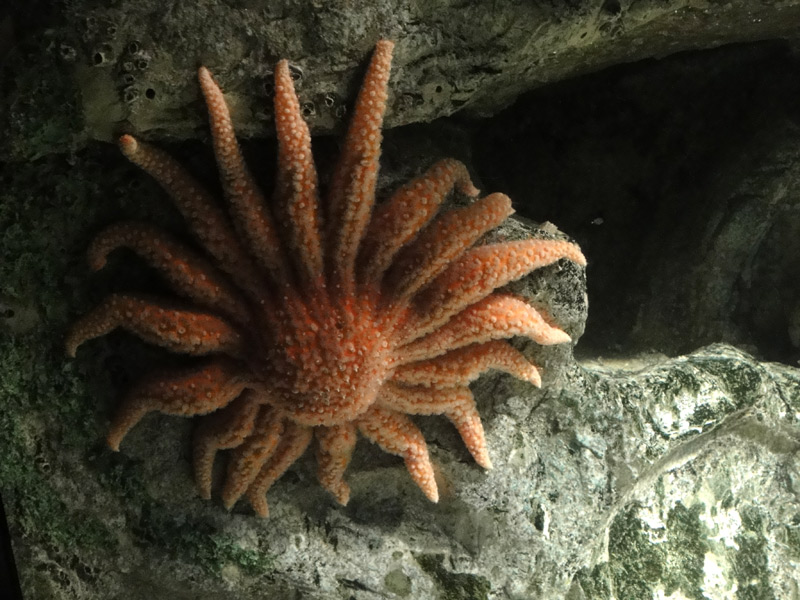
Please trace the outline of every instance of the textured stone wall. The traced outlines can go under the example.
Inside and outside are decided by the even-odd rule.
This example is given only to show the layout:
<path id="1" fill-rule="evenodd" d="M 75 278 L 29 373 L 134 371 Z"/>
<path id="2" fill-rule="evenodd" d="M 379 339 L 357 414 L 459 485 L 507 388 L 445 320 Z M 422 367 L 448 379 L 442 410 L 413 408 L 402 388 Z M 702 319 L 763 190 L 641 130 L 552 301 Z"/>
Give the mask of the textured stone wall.
<path id="1" fill-rule="evenodd" d="M 800 392 L 798 303 L 800 119 L 795 36 L 800 22 L 798 2 L 653 2 L 321 3 L 313 9 L 287 2 L 114 3 L 79 1 L 61 5 L 42 2 L 0 10 L 0 454 L 0 483 L 26 599 L 136 599 L 143 598 L 494 599 L 794 598 L 800 595 Z M 105 272 L 91 275 L 83 259 L 93 233 L 120 218 L 145 219 L 185 236 L 185 225 L 155 184 L 125 161 L 108 141 L 124 130 L 156 140 L 214 188 L 214 169 L 194 74 L 200 62 L 212 68 L 224 86 L 257 178 L 269 189 L 275 156 L 269 78 L 276 58 L 290 58 L 308 120 L 316 134 L 340 132 L 371 46 L 380 35 L 397 40 L 381 186 L 386 192 L 443 155 L 466 161 L 483 191 L 507 191 L 522 218 L 500 234 L 512 238 L 535 221 L 544 233 L 559 228 L 580 242 L 590 262 L 586 282 L 571 268 L 551 267 L 520 283 L 515 290 L 542 304 L 580 340 L 577 346 L 532 354 L 545 371 L 542 392 L 506 376 L 488 375 L 473 385 L 495 468 L 487 473 L 475 465 L 452 427 L 442 418 L 419 418 L 437 468 L 442 499 L 434 506 L 414 487 L 400 461 L 361 441 L 347 476 L 354 492 L 347 508 L 338 507 L 316 483 L 313 455 L 303 458 L 270 492 L 271 518 L 261 521 L 241 505 L 232 512 L 197 497 L 191 475 L 188 421 L 152 415 L 112 454 L 102 441 L 113 406 L 134 381 L 171 357 L 120 333 L 92 343 L 73 361 L 63 356 L 63 336 L 71 320 L 111 290 L 161 291 L 163 284 L 142 264 L 121 252 Z M 314 146 L 323 173 L 336 155 L 336 138 L 320 136 Z"/>

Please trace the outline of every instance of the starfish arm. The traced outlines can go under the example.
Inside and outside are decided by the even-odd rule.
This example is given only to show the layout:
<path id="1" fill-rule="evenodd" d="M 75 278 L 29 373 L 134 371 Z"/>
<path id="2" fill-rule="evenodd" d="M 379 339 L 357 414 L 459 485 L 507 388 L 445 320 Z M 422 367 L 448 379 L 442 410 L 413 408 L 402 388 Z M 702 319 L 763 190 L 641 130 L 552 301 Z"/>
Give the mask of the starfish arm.
<path id="1" fill-rule="evenodd" d="M 530 338 L 542 345 L 550 345 L 568 342 L 571 339 L 567 333 L 547 323 L 538 311 L 521 299 L 505 294 L 494 294 L 461 311 L 444 325 L 435 331 L 402 347 L 398 352 L 400 364 L 407 364 L 422 360 L 432 359 L 447 352 L 467 345 L 520 335 Z"/>
<path id="2" fill-rule="evenodd" d="M 245 439 L 243 443 L 234 449 L 229 461 L 225 481 L 222 492 L 223 504 L 229 511 L 236 502 L 247 490 L 258 475 L 263 466 L 275 453 L 288 426 L 284 417 L 276 410 L 268 406 L 262 406 L 259 412 L 251 435 Z"/>
<path id="3" fill-rule="evenodd" d="M 394 43 L 385 39 L 377 43 L 359 93 L 339 160 L 330 181 L 328 203 L 331 217 L 328 226 L 332 264 L 343 282 L 352 281 L 355 258 L 372 210 L 380 155 L 381 129 L 388 93 L 387 87 Z"/>
<path id="4" fill-rule="evenodd" d="M 446 196 L 454 186 L 463 194 L 474 197 L 480 192 L 475 188 L 463 163 L 454 159 L 445 159 L 437 162 L 421 176 L 412 180 L 401 187 L 385 202 L 376 208 L 364 238 L 360 251 L 360 256 L 364 265 L 361 275 L 361 281 L 367 283 L 377 283 L 391 263 L 398 251 L 416 236 L 419 231 L 434 215 Z"/>
<path id="5" fill-rule="evenodd" d="M 198 78 L 207 106 L 215 154 L 225 193 L 231 205 L 231 213 L 239 229 L 244 235 L 253 254 L 271 274 L 277 278 L 283 278 L 284 261 L 280 251 L 280 246 L 274 224 L 267 210 L 266 203 L 244 162 L 239 145 L 236 139 L 230 113 L 222 92 L 207 68 L 201 66 L 198 71 Z"/>
<path id="6" fill-rule="evenodd" d="M 527 360 L 522 353 L 505 341 L 495 340 L 488 342 L 468 345 L 432 359 L 415 362 L 401 366 L 395 370 L 391 380 L 408 385 L 419 385 L 438 389 L 465 385 L 476 379 L 486 370 L 495 369 L 507 372 L 522 380 L 528 381 L 537 387 L 541 387 L 541 378 L 537 368 Z"/>
<path id="7" fill-rule="evenodd" d="M 427 387 L 387 384 L 382 392 L 379 402 L 379 406 L 409 414 L 429 415 L 443 414 L 453 423 L 469 451 L 479 465 L 487 469 L 491 468 L 483 427 L 471 391 L 466 386 L 432 389 Z"/>
<path id="8" fill-rule="evenodd" d="M 359 431 L 367 438 L 378 445 L 386 452 L 400 456 L 404 459 L 406 467 L 412 478 L 428 499 L 434 502 L 438 502 L 439 497 L 433 469 L 424 438 L 418 428 L 404 415 L 393 410 L 373 405 L 356 420 Z"/>
<path id="9" fill-rule="evenodd" d="M 481 246 L 473 249 L 453 263 L 413 300 L 423 316 L 416 325 L 416 336 L 418 337 L 436 329 L 465 307 L 485 297 L 495 289 L 521 277 L 532 271 L 566 258 L 584 267 L 586 262 L 578 246 L 563 240 L 530 239 L 526 240 Z"/>
<path id="10" fill-rule="evenodd" d="M 112 450 L 117 451 L 122 440 L 130 429 L 138 423 L 149 412 L 158 411 L 166 414 L 180 416 L 192 416 L 210 413 L 228 404 L 242 393 L 246 385 L 246 375 L 239 365 L 229 360 L 218 358 L 202 367 L 185 370 L 145 381 L 134 388 L 118 408 L 109 428 L 107 443 Z"/>
<path id="11" fill-rule="evenodd" d="M 317 457 L 318 469 L 318 478 L 322 486 L 332 494 L 339 504 L 347 505 L 350 495 L 350 488 L 343 478 L 344 473 L 350 461 L 357 439 L 357 432 L 355 427 L 351 422 L 327 427 L 315 427 L 316 438 L 318 443 Z"/>
<path id="12" fill-rule="evenodd" d="M 169 194 L 201 243 L 218 262 L 221 268 L 233 278 L 238 286 L 257 297 L 261 294 L 260 278 L 251 260 L 239 243 L 224 214 L 209 195 L 174 159 L 164 152 L 137 140 L 132 135 L 123 135 L 119 140 L 119 146 L 126 157 L 153 177 Z"/>
<path id="13" fill-rule="evenodd" d="M 120 247 L 127 247 L 138 254 L 163 275 L 177 293 L 195 301 L 202 306 L 218 310 L 235 317 L 238 322 L 244 322 L 248 320 L 249 311 L 237 291 L 233 288 L 220 271 L 199 255 L 193 252 L 156 226 L 146 223 L 124 222 L 110 226 L 95 237 L 88 251 L 89 264 L 94 271 L 104 267 L 109 254 Z"/>
<path id="14" fill-rule="evenodd" d="M 465 445 L 477 464 L 486 469 L 492 469 L 492 464 L 488 452 L 483 426 L 472 395 L 468 388 L 465 388 L 469 397 L 444 414 L 456 428 Z"/>
<path id="15" fill-rule="evenodd" d="M 194 433 L 193 448 L 193 464 L 196 484 L 202 498 L 208 500 L 211 496 L 211 485 L 213 465 L 218 450 L 234 448 L 241 445 L 248 436 L 252 433 L 260 406 L 252 391 L 246 390 L 242 395 L 227 406 L 216 412 L 203 418 Z"/>
<path id="16" fill-rule="evenodd" d="M 79 346 L 86 341 L 106 334 L 120 327 L 136 335 L 147 342 L 164 347 L 171 351 L 194 355 L 203 355 L 215 352 L 222 352 L 237 357 L 241 352 L 242 339 L 236 329 L 220 317 L 202 311 L 173 309 L 156 301 L 120 294 L 111 294 L 99 305 L 76 322 L 67 337 L 65 344 L 68 356 L 74 357 Z"/>
<path id="17" fill-rule="evenodd" d="M 323 260 L 320 235 L 322 230 L 319 211 L 318 180 L 311 149 L 311 139 L 309 129 L 302 116 L 287 61 L 282 59 L 275 68 L 275 119 L 278 144 L 278 161 L 276 190 L 277 206 L 291 252 L 302 274 L 307 281 L 312 281 L 322 274 Z"/>
<path id="18" fill-rule="evenodd" d="M 269 511 L 266 499 L 266 493 L 275 481 L 281 477 L 286 471 L 306 450 L 310 443 L 313 436 L 313 429 L 292 423 L 288 421 L 285 432 L 275 452 L 261 469 L 256 477 L 247 490 L 247 496 L 250 503 L 257 515 L 264 518 L 268 517 Z"/>
<path id="19" fill-rule="evenodd" d="M 390 292 L 394 297 L 409 298 L 448 267 L 486 232 L 494 228 L 513 213 L 510 200 L 506 195 L 497 193 L 485 197 L 466 207 L 450 211 L 440 216 L 400 253 L 389 271 Z"/>

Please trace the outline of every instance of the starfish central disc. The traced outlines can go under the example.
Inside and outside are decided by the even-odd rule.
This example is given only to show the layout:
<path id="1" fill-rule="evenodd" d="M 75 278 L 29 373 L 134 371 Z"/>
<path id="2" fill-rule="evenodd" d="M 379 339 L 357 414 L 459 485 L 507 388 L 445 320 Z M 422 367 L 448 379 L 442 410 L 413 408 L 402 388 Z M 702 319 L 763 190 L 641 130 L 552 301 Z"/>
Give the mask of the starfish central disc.
<path id="1" fill-rule="evenodd" d="M 342 293 L 329 295 L 325 287 L 317 285 L 310 295 L 310 302 L 293 290 L 287 290 L 282 306 L 268 319 L 273 323 L 275 344 L 263 354 L 264 359 L 253 367 L 253 373 L 262 381 L 264 394 L 296 423 L 307 426 L 333 426 L 353 421 L 374 403 L 382 386 L 391 375 L 395 342 L 392 323 L 378 309 L 377 294 L 364 293 L 358 296 Z"/>

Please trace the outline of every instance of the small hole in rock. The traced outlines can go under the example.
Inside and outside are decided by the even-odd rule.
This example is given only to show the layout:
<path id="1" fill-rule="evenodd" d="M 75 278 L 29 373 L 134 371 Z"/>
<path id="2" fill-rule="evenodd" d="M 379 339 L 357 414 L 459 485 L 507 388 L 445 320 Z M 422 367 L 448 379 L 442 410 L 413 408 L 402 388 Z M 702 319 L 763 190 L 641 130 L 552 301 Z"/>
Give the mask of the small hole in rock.
<path id="1" fill-rule="evenodd" d="M 64 44 L 60 45 L 60 52 L 61 56 L 64 60 L 68 60 L 70 61 L 75 59 L 77 53 L 75 49 L 71 46 Z"/>

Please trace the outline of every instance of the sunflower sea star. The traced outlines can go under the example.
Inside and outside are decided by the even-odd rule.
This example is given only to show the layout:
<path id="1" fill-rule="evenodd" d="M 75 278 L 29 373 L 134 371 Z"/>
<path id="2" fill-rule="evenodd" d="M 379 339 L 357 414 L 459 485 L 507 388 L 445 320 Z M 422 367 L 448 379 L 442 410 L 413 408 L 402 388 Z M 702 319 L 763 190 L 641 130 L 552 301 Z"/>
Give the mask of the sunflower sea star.
<path id="1" fill-rule="evenodd" d="M 152 225 L 124 221 L 101 232 L 88 250 L 92 269 L 102 268 L 110 251 L 128 246 L 150 263 L 191 306 L 129 294 L 113 294 L 75 323 L 65 343 L 71 357 L 82 343 L 119 327 L 177 353 L 213 356 L 192 369 L 158 375 L 137 385 L 121 403 L 111 423 L 107 444 L 116 451 L 127 432 L 151 411 L 189 417 L 202 415 L 193 440 L 195 478 L 202 497 L 210 499 L 213 463 L 218 450 L 232 450 L 221 496 L 228 509 L 244 494 L 258 515 L 268 516 L 266 492 L 316 437 L 319 482 L 344 506 L 351 492 L 343 477 L 359 433 L 390 453 L 402 456 L 412 478 L 433 503 L 439 497 L 425 441 L 407 414 L 443 414 L 454 424 L 478 465 L 491 467 L 481 422 L 468 383 L 488 369 L 499 369 L 539 386 L 538 369 L 503 338 L 526 336 L 541 344 L 560 344 L 571 339 L 520 298 L 493 290 L 534 270 L 563 258 L 586 265 L 579 247 L 566 241 L 537 239 L 473 246 L 484 233 L 498 225 L 513 212 L 507 196 L 493 193 L 463 208 L 436 215 L 439 206 L 452 188 L 471 197 L 479 195 L 461 162 L 445 158 L 399 189 L 386 202 L 374 207 L 381 138 L 393 42 L 379 41 L 371 59 L 337 165 L 321 202 L 308 128 L 302 117 L 286 59 L 275 67 L 275 112 L 279 154 L 274 197 L 268 206 L 244 164 L 222 92 L 206 68 L 199 68 L 199 83 L 208 108 L 214 148 L 228 204 L 230 219 L 199 184 L 166 154 L 126 134 L 118 141 L 124 155 L 155 178 L 173 199 L 209 256 L 201 256 Z"/>

